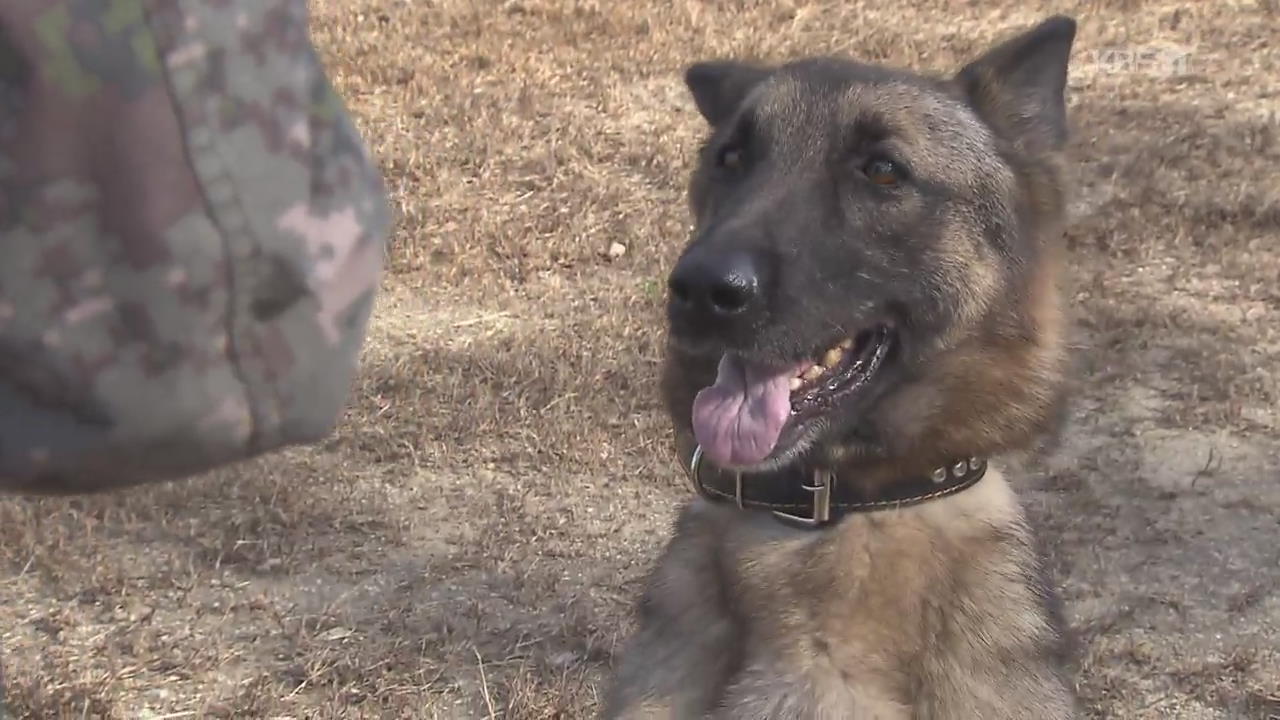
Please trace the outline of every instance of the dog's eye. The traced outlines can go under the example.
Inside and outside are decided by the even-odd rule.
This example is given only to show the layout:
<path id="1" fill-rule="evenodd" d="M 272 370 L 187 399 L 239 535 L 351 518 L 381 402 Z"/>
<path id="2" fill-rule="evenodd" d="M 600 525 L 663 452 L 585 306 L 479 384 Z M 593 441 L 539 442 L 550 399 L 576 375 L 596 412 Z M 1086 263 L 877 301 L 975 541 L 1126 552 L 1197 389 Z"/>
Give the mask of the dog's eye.
<path id="1" fill-rule="evenodd" d="M 884 158 L 873 158 L 863 168 L 863 172 L 873 183 L 884 186 L 890 186 L 895 185 L 901 180 L 902 174 L 900 167 L 892 161 Z"/>
<path id="2" fill-rule="evenodd" d="M 743 157 L 743 152 L 740 148 L 733 146 L 728 146 L 721 149 L 717 155 L 717 166 L 723 169 L 734 171 L 741 169 Z"/>

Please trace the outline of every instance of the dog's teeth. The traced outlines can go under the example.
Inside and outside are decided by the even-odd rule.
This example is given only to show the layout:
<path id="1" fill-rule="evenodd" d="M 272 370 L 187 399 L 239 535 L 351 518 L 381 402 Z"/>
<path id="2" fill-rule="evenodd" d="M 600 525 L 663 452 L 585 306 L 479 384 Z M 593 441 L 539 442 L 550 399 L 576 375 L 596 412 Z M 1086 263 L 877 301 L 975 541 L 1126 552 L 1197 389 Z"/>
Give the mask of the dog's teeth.
<path id="1" fill-rule="evenodd" d="M 838 346 L 840 349 L 847 350 L 852 349 L 854 342 L 852 338 L 846 338 L 839 343 Z"/>
<path id="2" fill-rule="evenodd" d="M 792 392 L 799 390 L 803 386 L 804 382 L 800 377 L 792 377 L 789 382 L 789 387 Z"/>
<path id="3" fill-rule="evenodd" d="M 811 382 L 821 376 L 824 370 L 823 366 L 817 365 L 813 365 L 806 370 L 801 376 L 803 380 Z"/>
<path id="4" fill-rule="evenodd" d="M 843 357 L 844 353 L 839 347 L 835 347 L 828 350 L 824 355 L 822 361 L 822 365 L 829 369 L 835 368 L 839 363 Z"/>

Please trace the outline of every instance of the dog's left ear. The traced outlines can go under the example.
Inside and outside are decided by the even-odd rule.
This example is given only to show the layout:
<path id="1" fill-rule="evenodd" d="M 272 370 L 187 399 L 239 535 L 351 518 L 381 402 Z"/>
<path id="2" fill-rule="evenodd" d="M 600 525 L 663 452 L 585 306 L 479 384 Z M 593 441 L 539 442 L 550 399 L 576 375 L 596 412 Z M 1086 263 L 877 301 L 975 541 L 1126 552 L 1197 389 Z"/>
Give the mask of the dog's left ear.
<path id="1" fill-rule="evenodd" d="M 701 115 L 715 128 L 731 118 L 750 92 L 770 75 L 770 70 L 760 65 L 728 60 L 696 62 L 685 70 L 685 82 Z"/>
<path id="2" fill-rule="evenodd" d="M 1032 154 L 1060 150 L 1067 138 L 1065 93 L 1070 53 L 1078 26 L 1073 18 L 1053 15 L 1034 28 L 999 44 L 958 72 L 954 80 L 979 116 L 999 134 Z"/>

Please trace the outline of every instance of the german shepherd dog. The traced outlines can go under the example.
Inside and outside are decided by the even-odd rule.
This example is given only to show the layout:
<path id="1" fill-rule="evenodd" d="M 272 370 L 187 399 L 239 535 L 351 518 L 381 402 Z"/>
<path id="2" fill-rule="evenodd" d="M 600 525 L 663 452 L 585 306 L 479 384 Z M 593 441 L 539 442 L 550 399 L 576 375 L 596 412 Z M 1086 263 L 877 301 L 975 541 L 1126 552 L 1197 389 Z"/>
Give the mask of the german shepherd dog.
<path id="1" fill-rule="evenodd" d="M 689 66 L 684 79 L 710 131 L 688 189 L 696 229 L 668 278 L 668 342 L 661 388 L 675 427 L 675 446 L 700 497 L 683 509 L 638 605 L 639 631 L 620 653 L 602 714 L 609 718 L 1012 720 L 1074 718 L 1078 712 L 1060 613 L 1023 512 L 1009 484 L 988 457 L 1030 448 L 1058 426 L 1065 368 L 1058 280 L 1065 210 L 1066 80 L 1076 21 L 1058 15 L 990 49 L 952 75 L 934 76 L 825 56 L 774 65 L 714 59 Z"/>

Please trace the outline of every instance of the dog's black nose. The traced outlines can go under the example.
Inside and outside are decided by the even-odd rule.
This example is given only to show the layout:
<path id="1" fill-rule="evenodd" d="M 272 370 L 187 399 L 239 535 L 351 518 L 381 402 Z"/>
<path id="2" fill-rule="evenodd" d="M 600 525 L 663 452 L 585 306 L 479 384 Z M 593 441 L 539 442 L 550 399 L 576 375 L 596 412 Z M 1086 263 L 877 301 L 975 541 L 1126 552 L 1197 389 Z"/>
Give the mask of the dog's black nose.
<path id="1" fill-rule="evenodd" d="M 761 292 L 761 280 L 758 261 L 749 253 L 739 250 L 710 252 L 696 250 L 682 257 L 672 272 L 668 282 L 673 310 L 691 320 L 716 321 L 742 315 L 754 307 Z"/>

